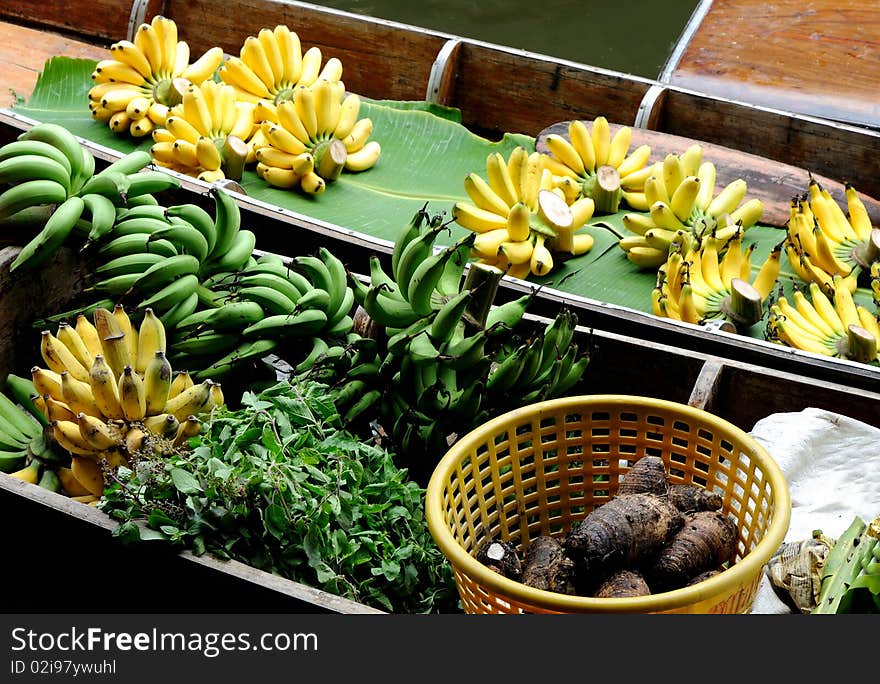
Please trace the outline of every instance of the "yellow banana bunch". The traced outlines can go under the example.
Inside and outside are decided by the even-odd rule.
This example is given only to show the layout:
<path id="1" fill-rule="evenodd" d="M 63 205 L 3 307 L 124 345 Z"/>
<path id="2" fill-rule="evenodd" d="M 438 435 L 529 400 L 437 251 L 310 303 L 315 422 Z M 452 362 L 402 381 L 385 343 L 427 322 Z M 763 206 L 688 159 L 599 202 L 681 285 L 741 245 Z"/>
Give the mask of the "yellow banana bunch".
<path id="1" fill-rule="evenodd" d="M 689 234 L 698 242 L 706 235 L 713 234 L 722 242 L 731 238 L 740 230 L 748 229 L 759 221 L 763 213 L 763 203 L 757 197 L 743 202 L 747 191 L 747 183 L 742 179 L 736 179 L 714 195 L 716 171 L 714 163 L 702 160 L 702 147 L 695 143 L 679 156 L 671 153 L 648 168 L 650 172 L 644 182 L 645 205 L 647 213 L 628 213 L 623 216 L 623 224 L 633 234 L 620 240 L 619 245 L 629 259 L 641 268 L 647 269 L 656 268 L 665 262 L 676 234 L 681 231 Z"/>
<path id="2" fill-rule="evenodd" d="M 224 59 L 221 47 L 212 47 L 194 62 L 190 62 L 190 49 L 187 43 L 178 39 L 178 30 L 174 21 L 158 14 L 149 22 L 140 25 L 132 41 L 121 40 L 111 45 L 109 58 L 98 62 L 92 76 L 94 84 L 89 91 L 89 108 L 93 118 L 106 124 L 115 132 L 141 138 L 148 135 L 156 128 L 163 125 L 169 108 L 180 102 L 183 88 L 189 83 L 197 85 L 211 78 Z"/>
<path id="3" fill-rule="evenodd" d="M 880 316 L 880 261 L 874 261 L 870 268 L 870 288 L 871 286 L 873 300 L 878 312 L 878 316 Z"/>
<path id="4" fill-rule="evenodd" d="M 344 171 L 361 172 L 373 167 L 381 155 L 381 143 L 368 139 L 373 131 L 373 122 L 369 117 L 359 118 L 360 97 L 353 93 L 346 94 L 342 82 L 319 78 L 309 86 L 301 85 L 295 87 L 290 98 L 273 105 L 265 101 L 258 102 L 254 107 L 254 117 L 259 127 L 253 143 L 253 154 L 258 175 L 271 185 L 283 188 L 299 188 L 309 194 L 319 194 Z"/>
<path id="5" fill-rule="evenodd" d="M 848 359 L 864 363 L 870 363 L 880 360 L 880 326 L 876 317 L 864 307 L 855 303 L 848 286 L 840 275 L 833 275 L 832 288 L 828 294 L 817 282 L 810 282 L 807 287 L 810 294 L 810 299 L 800 290 L 795 290 L 792 303 L 782 296 L 770 308 L 770 318 L 768 324 L 768 338 L 796 349 L 822 355 Z"/>
<path id="6" fill-rule="evenodd" d="M 594 244 L 593 235 L 578 231 L 593 216 L 594 202 L 590 197 L 577 197 L 570 203 L 563 189 L 555 183 L 552 172 L 543 165 L 547 156 L 536 151 L 529 153 L 524 147 L 518 146 L 512 150 L 507 161 L 500 152 L 489 153 L 486 163 L 486 178 L 471 172 L 465 178 L 464 185 L 471 202 L 460 201 L 453 204 L 452 217 L 460 226 L 478 233 L 472 248 L 473 255 L 480 262 L 496 266 L 511 276 L 526 279 L 530 273 L 541 277 L 550 272 L 554 264 L 554 256 L 569 257 L 587 253 Z"/>
<path id="7" fill-rule="evenodd" d="M 627 126 L 621 126 L 612 137 L 607 119 L 599 115 L 589 128 L 583 120 L 570 121 L 567 138 L 559 134 L 550 134 L 544 139 L 549 153 L 546 166 L 554 176 L 555 184 L 563 186 L 573 181 L 577 196 L 593 198 L 597 213 L 617 213 L 621 200 L 637 211 L 646 208 L 644 196 L 644 183 L 647 176 L 646 168 L 651 152 L 650 146 L 642 145 L 630 152 L 632 129 Z"/>
<path id="8" fill-rule="evenodd" d="M 240 179 L 252 146 L 251 138 L 256 127 L 254 119 L 254 105 L 236 100 L 236 94 L 231 86 L 213 81 L 206 81 L 200 85 L 189 85 L 184 89 L 182 101 L 170 109 L 164 124 L 153 131 L 151 153 L 156 164 L 208 182 L 229 178 L 235 180 Z"/>
<path id="9" fill-rule="evenodd" d="M 787 227 L 788 241 L 786 248 L 789 260 L 797 275 L 806 282 L 816 282 L 828 292 L 833 288 L 833 277 L 838 274 L 853 292 L 859 274 L 880 258 L 880 228 L 875 228 L 858 193 L 852 185 L 846 183 L 845 192 L 847 207 L 845 212 L 826 189 L 811 176 L 807 192 L 804 196 L 793 198 Z"/>
<path id="10" fill-rule="evenodd" d="M 40 395 L 52 436 L 73 457 L 69 476 L 92 494 L 101 496 L 104 469 L 132 464 L 138 457 L 168 448 L 193 434 L 193 425 L 198 416 L 224 403 L 220 384 L 210 380 L 195 384 L 186 372 L 174 377 L 166 356 L 164 326 L 150 308 L 146 309 L 139 325 L 135 326 L 120 304 L 112 310 L 96 308 L 91 322 L 85 315 L 79 317 L 75 326 L 61 324 L 55 335 L 49 330 L 42 331 L 40 352 L 47 368 L 33 366 L 31 374 L 35 389 Z M 72 495 L 73 486 L 65 485 L 63 489 Z"/>
<path id="11" fill-rule="evenodd" d="M 342 62 L 335 57 L 329 59 L 322 65 L 323 56 L 319 48 L 314 46 L 303 52 L 299 36 L 285 25 L 279 24 L 273 29 L 264 27 L 258 33 L 247 37 L 239 51 L 239 57 L 228 58 L 219 69 L 218 75 L 221 80 L 235 88 L 237 99 L 255 104 L 261 101 L 271 109 L 282 102 L 292 99 L 295 89 L 299 86 L 310 86 L 322 79 L 335 84 L 339 82 L 342 74 Z"/>
<path id="12" fill-rule="evenodd" d="M 657 282 L 652 294 L 652 308 L 655 315 L 697 324 L 714 319 L 727 319 L 739 329 L 745 329 L 757 323 L 763 316 L 763 307 L 773 289 L 779 275 L 782 245 L 778 245 L 772 250 L 752 279 L 751 255 L 754 247 L 743 248 L 744 229 L 740 229 L 726 244 L 723 255 L 718 254 L 723 244 L 716 238 L 708 235 L 697 247 L 691 247 L 685 251 L 675 246 L 664 264 L 658 268 Z"/>

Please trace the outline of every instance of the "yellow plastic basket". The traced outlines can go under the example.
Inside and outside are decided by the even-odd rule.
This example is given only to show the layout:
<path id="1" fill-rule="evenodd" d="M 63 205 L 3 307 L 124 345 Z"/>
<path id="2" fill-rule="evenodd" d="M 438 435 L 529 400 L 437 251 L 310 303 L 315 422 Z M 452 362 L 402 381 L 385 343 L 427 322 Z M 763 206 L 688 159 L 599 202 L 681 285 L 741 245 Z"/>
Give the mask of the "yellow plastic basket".
<path id="1" fill-rule="evenodd" d="M 769 453 L 743 430 L 705 411 L 669 401 L 627 395 L 588 395 L 551 400 L 522 407 L 486 422 L 457 441 L 444 456 L 431 476 L 426 495 L 426 518 L 432 536 L 451 563 L 464 610 L 468 613 L 748 613 L 751 609 L 764 566 L 783 541 L 789 525 L 791 507 L 787 482 Z M 672 482 L 698 484 L 723 496 L 722 510 L 736 520 L 739 533 L 735 563 L 722 572 L 696 585 L 643 597 L 627 598 L 598 598 L 575 596 L 535 589 L 494 572 L 473 558 L 477 548 L 488 538 L 508 541 L 521 552 L 537 535 L 561 536 L 595 507 L 609 500 L 616 492 L 620 478 L 636 460 L 646 455 L 661 456 Z"/>

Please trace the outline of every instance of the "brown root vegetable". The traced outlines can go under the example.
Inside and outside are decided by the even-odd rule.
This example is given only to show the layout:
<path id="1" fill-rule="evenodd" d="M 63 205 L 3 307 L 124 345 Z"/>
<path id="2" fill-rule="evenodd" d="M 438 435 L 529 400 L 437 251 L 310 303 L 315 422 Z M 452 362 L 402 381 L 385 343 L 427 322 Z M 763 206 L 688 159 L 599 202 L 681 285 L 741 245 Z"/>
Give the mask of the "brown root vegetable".
<path id="1" fill-rule="evenodd" d="M 522 564 L 514 546 L 507 542 L 491 539 L 481 545 L 475 555 L 476 560 L 496 572 L 512 580 L 520 581 L 522 576 Z"/>
<path id="2" fill-rule="evenodd" d="M 707 570 L 716 568 L 733 559 L 737 546 L 737 526 L 730 517 L 719 511 L 699 511 L 686 514 L 684 524 L 646 569 L 646 573 L 653 588 L 666 590 L 684 586 L 695 576 Z"/>
<path id="3" fill-rule="evenodd" d="M 580 583 L 594 581 L 618 569 L 635 567 L 638 562 L 656 553 L 683 524 L 683 515 L 664 497 L 643 493 L 615 497 L 592 511 L 562 539 L 562 543 L 568 555 L 577 565 Z"/>
<path id="4" fill-rule="evenodd" d="M 668 494 L 670 500 L 681 512 L 716 511 L 721 509 L 723 502 L 722 496 L 695 484 L 670 484 Z"/>
<path id="5" fill-rule="evenodd" d="M 540 536 L 531 541 L 525 552 L 522 567 L 522 583 L 537 589 L 572 595 L 576 594 L 576 565 L 566 554 L 560 542 L 555 538 L 548 536 Z"/>
<path id="6" fill-rule="evenodd" d="M 698 574 L 692 578 L 687 582 L 686 586 L 691 586 L 699 583 L 721 573 L 722 569 L 718 568 L 714 568 Z"/>
<path id="7" fill-rule="evenodd" d="M 617 496 L 622 496 L 639 493 L 646 493 L 666 496 L 668 489 L 667 475 L 664 463 L 660 457 L 652 456 L 642 456 L 622 478 L 618 487 Z"/>
<path id="8" fill-rule="evenodd" d="M 593 594 L 597 598 L 619 598 L 645 596 L 652 594 L 643 574 L 637 571 L 628 569 L 623 569 L 613 573 L 602 582 Z"/>

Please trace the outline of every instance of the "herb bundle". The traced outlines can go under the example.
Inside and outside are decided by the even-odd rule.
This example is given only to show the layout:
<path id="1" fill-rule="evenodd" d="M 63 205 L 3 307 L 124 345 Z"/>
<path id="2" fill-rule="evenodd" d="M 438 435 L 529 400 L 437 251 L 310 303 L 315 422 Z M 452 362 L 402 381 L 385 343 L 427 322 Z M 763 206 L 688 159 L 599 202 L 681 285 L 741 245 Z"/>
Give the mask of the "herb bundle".
<path id="1" fill-rule="evenodd" d="M 223 409 L 204 423 L 202 434 L 190 440 L 191 450 L 175 449 L 134 463 L 131 469 L 121 469 L 115 482 L 105 490 L 104 510 L 121 522 L 114 533 L 125 541 L 146 538 L 164 539 L 188 547 L 196 554 L 210 552 L 370 606 L 397 613 L 455 612 L 460 608 L 450 565 L 430 536 L 424 516 L 424 490 L 393 462 L 393 454 L 345 431 L 325 385 L 309 381 L 292 384 L 284 380 L 258 393 L 244 392 L 239 410 Z M 145 519 L 147 531 L 134 523 Z"/>

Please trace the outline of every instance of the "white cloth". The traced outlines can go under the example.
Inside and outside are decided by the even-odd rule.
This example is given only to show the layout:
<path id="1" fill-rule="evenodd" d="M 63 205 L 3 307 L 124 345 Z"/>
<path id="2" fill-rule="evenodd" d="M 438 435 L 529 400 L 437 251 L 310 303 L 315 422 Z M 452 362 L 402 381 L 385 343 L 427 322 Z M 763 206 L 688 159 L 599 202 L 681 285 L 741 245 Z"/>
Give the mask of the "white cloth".
<path id="1" fill-rule="evenodd" d="M 765 447 L 779 466 L 788 483 L 792 504 L 790 526 L 784 541 L 799 541 L 811 537 L 814 530 L 822 530 L 826 536 L 835 539 L 844 533 L 856 516 L 868 521 L 880 514 L 880 429 L 840 414 L 814 408 L 807 408 L 800 412 L 773 414 L 757 422 L 749 434 Z M 751 613 L 777 614 L 793 612 L 776 595 L 764 574 Z"/>

